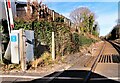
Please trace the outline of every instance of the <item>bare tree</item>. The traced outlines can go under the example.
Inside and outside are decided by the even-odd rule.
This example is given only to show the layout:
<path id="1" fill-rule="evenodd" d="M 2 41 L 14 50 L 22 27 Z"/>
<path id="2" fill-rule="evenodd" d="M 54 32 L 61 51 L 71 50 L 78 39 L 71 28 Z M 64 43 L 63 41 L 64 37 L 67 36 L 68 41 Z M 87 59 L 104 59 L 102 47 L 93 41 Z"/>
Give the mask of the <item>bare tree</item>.
<path id="1" fill-rule="evenodd" d="M 93 30 L 93 26 L 95 21 L 95 17 L 94 13 L 90 11 L 87 7 L 82 7 L 78 8 L 74 10 L 70 13 L 70 17 L 73 22 L 76 26 L 80 28 L 81 31 L 85 31 L 88 32 L 86 31 L 91 32 Z"/>
<path id="2" fill-rule="evenodd" d="M 31 7 L 30 0 L 27 0 L 27 10 L 26 17 L 29 19 L 31 19 L 31 12 L 30 5 Z"/>
<path id="3" fill-rule="evenodd" d="M 30 21 L 39 20 L 39 17 L 40 7 L 42 3 L 42 0 L 41 0 L 39 4 L 38 1 L 39 0 L 27 0 L 27 11 L 25 19 L 27 21 L 32 20 Z"/>

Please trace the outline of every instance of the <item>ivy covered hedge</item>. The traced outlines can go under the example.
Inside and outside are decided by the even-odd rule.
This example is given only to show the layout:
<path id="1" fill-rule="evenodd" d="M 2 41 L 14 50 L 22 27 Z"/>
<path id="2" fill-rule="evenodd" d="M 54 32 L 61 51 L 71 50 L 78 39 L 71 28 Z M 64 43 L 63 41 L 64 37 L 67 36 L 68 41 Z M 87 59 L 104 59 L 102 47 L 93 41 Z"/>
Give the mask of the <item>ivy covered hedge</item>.
<path id="1" fill-rule="evenodd" d="M 35 34 L 35 53 L 36 53 L 35 55 L 39 53 L 39 51 L 43 48 L 37 48 L 39 44 L 40 45 L 44 45 L 48 47 L 49 49 L 46 50 L 50 52 L 51 52 L 51 46 L 52 48 L 51 44 L 52 38 L 51 40 L 52 32 L 53 30 L 55 33 L 55 47 L 56 55 L 62 55 L 69 54 L 73 53 L 78 52 L 80 47 L 86 44 L 89 44 L 93 42 L 93 40 L 91 39 L 89 39 L 82 35 L 77 33 L 71 33 L 70 28 L 71 27 L 66 26 L 66 24 L 59 22 L 54 22 L 40 21 L 28 22 L 30 23 L 21 20 L 17 20 L 16 22 L 15 20 L 15 28 L 13 29 L 17 29 L 24 28 L 26 30 L 34 30 Z"/>

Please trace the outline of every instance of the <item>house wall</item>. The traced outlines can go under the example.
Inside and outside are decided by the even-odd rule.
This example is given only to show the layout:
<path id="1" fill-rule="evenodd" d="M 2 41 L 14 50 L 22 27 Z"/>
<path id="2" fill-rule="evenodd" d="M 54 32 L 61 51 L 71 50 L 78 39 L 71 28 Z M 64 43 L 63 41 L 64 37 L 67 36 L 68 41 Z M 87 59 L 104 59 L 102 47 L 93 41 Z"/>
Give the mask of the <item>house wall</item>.
<path id="1" fill-rule="evenodd" d="M 3 0 L 1 0 L 0 3 L 0 21 L 3 19 L 7 18 L 6 17 L 5 11 L 4 4 Z"/>
<path id="2" fill-rule="evenodd" d="M 20 8 L 16 8 L 16 15 L 17 17 L 21 17 L 22 15 L 22 17 L 26 15 L 27 9 L 26 11 L 27 7 L 18 7 Z"/>
<path id="3" fill-rule="evenodd" d="M 5 9 L 4 0 L 0 0 L 0 13 L 1 11 L 0 16 L 0 22 L 2 19 L 6 19 L 6 14 Z M 12 12 L 13 16 L 16 16 L 16 5 L 14 0 L 11 0 L 11 4 Z"/>

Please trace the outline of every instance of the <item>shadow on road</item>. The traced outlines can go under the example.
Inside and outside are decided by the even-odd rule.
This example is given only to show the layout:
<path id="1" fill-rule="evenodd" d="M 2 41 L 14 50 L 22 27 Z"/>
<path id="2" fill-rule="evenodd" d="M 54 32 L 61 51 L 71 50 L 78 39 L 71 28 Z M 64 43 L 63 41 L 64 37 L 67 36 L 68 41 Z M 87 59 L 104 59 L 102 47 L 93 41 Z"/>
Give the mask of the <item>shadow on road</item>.
<path id="1" fill-rule="evenodd" d="M 33 80 L 31 81 L 25 81 L 13 82 L 16 83 L 83 83 L 85 78 L 87 75 L 89 71 L 81 70 L 67 70 L 63 72 L 55 72 L 42 78 Z M 92 73 L 90 78 L 88 82 L 86 83 L 120 83 L 118 81 L 112 80 L 109 79 L 103 76 L 96 73 Z M 8 82 L 1 82 L 4 83 L 10 83 Z"/>

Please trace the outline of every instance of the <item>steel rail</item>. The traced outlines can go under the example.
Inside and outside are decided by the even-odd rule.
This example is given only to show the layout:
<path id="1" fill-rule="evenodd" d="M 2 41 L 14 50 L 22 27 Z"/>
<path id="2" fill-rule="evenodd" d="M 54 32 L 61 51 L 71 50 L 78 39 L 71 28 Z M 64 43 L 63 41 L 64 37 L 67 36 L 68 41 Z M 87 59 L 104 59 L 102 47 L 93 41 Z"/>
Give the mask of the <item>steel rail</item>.
<path id="1" fill-rule="evenodd" d="M 120 49 L 118 48 L 120 48 L 120 44 L 119 44 L 115 42 L 110 41 L 108 41 L 114 45 L 114 49 L 115 47 L 120 53 Z"/>
<path id="2" fill-rule="evenodd" d="M 100 52 L 94 62 L 89 72 L 88 73 L 88 74 L 83 82 L 84 83 L 88 82 L 89 79 L 92 73 L 95 69 L 98 63 L 99 59 L 101 56 L 105 48 L 106 44 L 105 40 L 103 46 L 100 51 Z"/>

